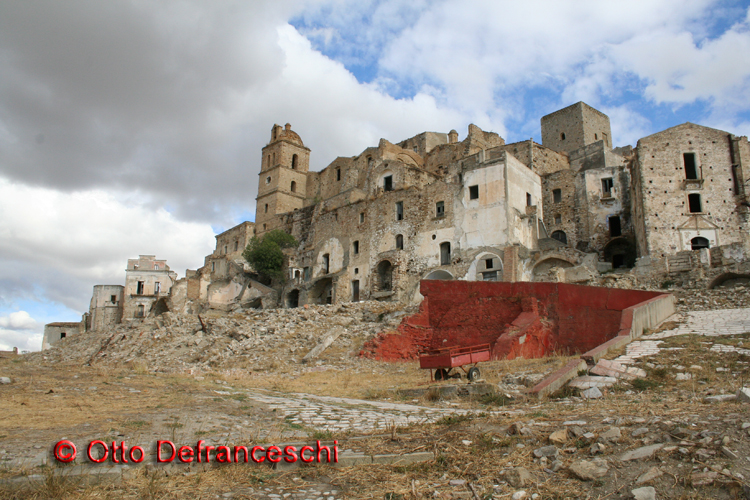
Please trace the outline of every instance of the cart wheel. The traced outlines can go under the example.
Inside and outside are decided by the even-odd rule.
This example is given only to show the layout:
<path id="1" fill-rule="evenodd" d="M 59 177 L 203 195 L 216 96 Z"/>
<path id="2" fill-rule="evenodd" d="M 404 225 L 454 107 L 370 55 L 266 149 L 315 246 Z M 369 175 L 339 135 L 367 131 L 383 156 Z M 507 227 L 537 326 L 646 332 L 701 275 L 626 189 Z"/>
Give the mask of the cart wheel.
<path id="1" fill-rule="evenodd" d="M 467 377 L 469 381 L 474 381 L 478 379 L 480 375 L 480 371 L 478 367 L 473 367 L 468 370 Z"/>
<path id="2" fill-rule="evenodd" d="M 436 381 L 439 381 L 444 380 L 448 378 L 448 375 L 446 370 L 441 368 L 436 370 L 435 373 L 434 377 Z"/>

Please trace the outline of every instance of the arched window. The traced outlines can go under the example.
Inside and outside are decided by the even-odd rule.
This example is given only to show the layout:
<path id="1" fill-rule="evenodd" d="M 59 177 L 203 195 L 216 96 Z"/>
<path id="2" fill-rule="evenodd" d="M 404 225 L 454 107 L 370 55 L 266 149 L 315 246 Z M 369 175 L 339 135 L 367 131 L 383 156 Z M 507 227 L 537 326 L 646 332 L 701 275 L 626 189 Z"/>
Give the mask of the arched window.
<path id="1" fill-rule="evenodd" d="M 567 244 L 567 237 L 565 232 L 560 230 L 556 230 L 558 231 L 554 231 L 551 235 L 551 238 L 555 239 L 559 241 L 564 244 Z"/>
<path id="2" fill-rule="evenodd" d="M 296 192 L 297 186 L 296 181 L 292 181 L 291 184 L 291 188 L 290 186 L 291 192 Z"/>
<path id="3" fill-rule="evenodd" d="M 561 140 L 565 140 L 566 138 L 566 136 L 564 132 L 560 135 Z"/>
<path id="4" fill-rule="evenodd" d="M 709 240 L 703 237 L 696 237 L 691 240 L 691 246 L 692 250 L 698 250 L 704 248 L 710 248 L 710 245 Z"/>
<path id="5" fill-rule="evenodd" d="M 451 248 L 449 242 L 445 242 L 440 244 L 440 257 L 441 265 L 450 265 L 451 261 Z"/>
<path id="6" fill-rule="evenodd" d="M 396 249 L 401 250 L 403 249 L 403 235 L 400 234 L 396 236 Z"/>
<path id="7" fill-rule="evenodd" d="M 294 154 L 292 158 L 292 161 L 291 168 L 296 170 L 297 168 L 298 159 L 298 155 L 296 154 Z"/>

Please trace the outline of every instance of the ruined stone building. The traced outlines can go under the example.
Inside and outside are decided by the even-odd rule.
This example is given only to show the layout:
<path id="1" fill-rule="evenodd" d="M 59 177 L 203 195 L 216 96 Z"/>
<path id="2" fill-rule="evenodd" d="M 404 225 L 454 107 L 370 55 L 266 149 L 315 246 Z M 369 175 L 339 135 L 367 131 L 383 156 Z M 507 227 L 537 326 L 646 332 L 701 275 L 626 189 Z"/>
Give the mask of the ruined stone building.
<path id="1" fill-rule="evenodd" d="M 128 261 L 125 286 L 95 286 L 90 311 L 84 317 L 84 329 L 99 329 L 121 321 L 132 321 L 168 310 L 194 314 L 206 309 L 231 310 L 240 307 L 291 307 L 372 299 L 419 301 L 418 282 L 423 279 L 596 282 L 604 272 L 627 270 L 637 278 L 683 274 L 691 279 L 750 272 L 748 259 L 750 211 L 746 190 L 750 145 L 747 138 L 688 122 L 638 140 L 638 145 L 615 148 L 608 116 L 580 101 L 541 118 L 542 145 L 530 140 L 508 144 L 497 134 L 470 124 L 464 140 L 456 133 L 425 132 L 395 144 L 384 139 L 353 157 L 339 157 L 320 171 L 310 171 L 310 151 L 290 125 L 272 127 L 270 140 L 261 153 L 255 222 L 244 222 L 216 236 L 216 249 L 198 270 L 186 270 L 186 277 L 178 281 L 165 262 L 146 255 Z M 241 254 L 254 235 L 259 237 L 278 228 L 296 237 L 299 247 L 287 250 L 287 281 L 275 289 L 261 284 Z M 54 327 L 49 335 L 61 335 Z"/>

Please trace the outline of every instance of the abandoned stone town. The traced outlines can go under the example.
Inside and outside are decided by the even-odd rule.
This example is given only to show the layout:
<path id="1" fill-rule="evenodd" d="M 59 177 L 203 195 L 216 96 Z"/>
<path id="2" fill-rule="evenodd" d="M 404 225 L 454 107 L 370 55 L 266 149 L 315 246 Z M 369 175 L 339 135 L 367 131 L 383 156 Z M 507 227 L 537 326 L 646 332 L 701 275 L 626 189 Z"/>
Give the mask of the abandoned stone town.
<path id="1" fill-rule="evenodd" d="M 615 147 L 608 116 L 580 101 L 541 118 L 542 145 L 532 140 L 506 144 L 502 137 L 472 124 L 461 141 L 458 132 L 425 132 L 394 144 L 384 139 L 353 157 L 339 157 L 321 171 L 310 171 L 311 151 L 289 124 L 272 126 L 269 143 L 261 150 L 255 221 L 242 223 L 216 236 L 216 249 L 180 280 L 163 256 L 145 255 L 127 260 L 124 284 L 97 284 L 81 322 L 46 324 L 41 353 L 0 353 L 1 413 L 8 416 L 9 430 L 0 429 L 0 493 L 12 498 L 178 498 L 182 496 L 279 499 L 405 498 L 536 499 L 560 498 L 713 499 L 750 498 L 750 388 L 744 386 L 750 373 L 750 204 L 746 195 L 750 145 L 747 138 L 688 122 L 640 139 L 634 146 Z M 48 444 L 64 437 L 80 445 L 98 439 L 139 444 L 165 439 L 192 446 L 198 438 L 210 443 L 339 443 L 341 462 L 331 467 L 281 463 L 235 469 L 215 463 L 195 464 L 94 466 L 81 460 L 60 468 Z M 283 279 L 263 277 L 242 255 L 252 240 L 277 230 L 290 234 L 298 244 L 284 250 Z"/>

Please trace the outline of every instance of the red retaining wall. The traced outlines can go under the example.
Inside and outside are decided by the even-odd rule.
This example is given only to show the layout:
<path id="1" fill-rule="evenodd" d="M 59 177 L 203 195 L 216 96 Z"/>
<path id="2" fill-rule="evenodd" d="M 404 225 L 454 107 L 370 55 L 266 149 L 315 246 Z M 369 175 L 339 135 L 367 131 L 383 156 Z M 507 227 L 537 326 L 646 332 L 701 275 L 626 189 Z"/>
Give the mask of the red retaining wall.
<path id="1" fill-rule="evenodd" d="M 398 329 L 398 334 L 381 334 L 365 346 L 360 355 L 385 360 L 416 359 L 419 352 L 432 348 L 452 346 L 467 346 L 485 343 L 491 344 L 493 359 L 541 357 L 551 352 L 571 353 L 587 351 L 615 337 L 620 329 L 622 310 L 661 295 L 657 292 L 584 286 L 560 283 L 457 281 L 426 280 L 421 282 L 421 290 L 424 300 L 418 313 L 404 320 Z"/>

